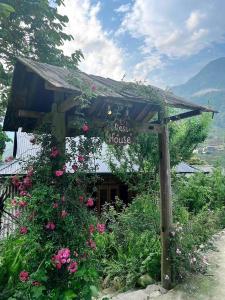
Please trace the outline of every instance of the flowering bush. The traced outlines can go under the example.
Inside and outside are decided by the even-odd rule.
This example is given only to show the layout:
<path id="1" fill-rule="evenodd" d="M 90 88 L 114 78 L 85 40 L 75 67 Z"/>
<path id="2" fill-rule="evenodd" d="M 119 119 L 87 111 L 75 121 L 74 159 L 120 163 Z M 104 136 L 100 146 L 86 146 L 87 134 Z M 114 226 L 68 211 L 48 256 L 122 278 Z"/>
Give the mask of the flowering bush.
<path id="1" fill-rule="evenodd" d="M 51 136 L 46 135 L 40 141 L 42 145 L 39 158 L 31 164 L 25 177 L 13 176 L 11 180 L 13 185 L 19 190 L 19 196 L 8 200 L 8 203 L 17 209 L 16 218 L 18 226 L 16 232 L 8 239 L 3 242 L 0 262 L 2 271 L 0 275 L 0 299 L 7 299 L 11 297 L 18 299 L 91 299 L 93 287 L 98 284 L 98 277 L 94 253 L 96 248 L 95 235 L 104 233 L 106 225 L 98 223 L 93 211 L 95 200 L 93 196 L 93 187 L 96 181 L 96 175 L 89 176 L 93 170 L 89 160 L 98 150 L 101 144 L 98 139 L 89 139 L 81 137 L 79 143 L 72 140 L 68 141 L 70 151 L 64 155 Z M 73 166 L 74 173 L 68 174 L 65 167 L 77 165 L 76 170 Z M 82 127 L 85 134 L 90 130 L 87 123 Z M 36 137 L 35 144 L 40 138 Z"/>

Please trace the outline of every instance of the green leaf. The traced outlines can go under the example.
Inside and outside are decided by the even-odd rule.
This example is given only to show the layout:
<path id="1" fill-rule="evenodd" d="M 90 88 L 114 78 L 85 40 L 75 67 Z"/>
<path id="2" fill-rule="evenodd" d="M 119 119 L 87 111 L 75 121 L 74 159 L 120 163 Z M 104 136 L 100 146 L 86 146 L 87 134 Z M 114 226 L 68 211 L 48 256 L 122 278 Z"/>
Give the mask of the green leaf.
<path id="1" fill-rule="evenodd" d="M 97 297 L 99 293 L 99 292 L 96 286 L 92 285 L 90 286 L 91 294 L 93 297 Z"/>

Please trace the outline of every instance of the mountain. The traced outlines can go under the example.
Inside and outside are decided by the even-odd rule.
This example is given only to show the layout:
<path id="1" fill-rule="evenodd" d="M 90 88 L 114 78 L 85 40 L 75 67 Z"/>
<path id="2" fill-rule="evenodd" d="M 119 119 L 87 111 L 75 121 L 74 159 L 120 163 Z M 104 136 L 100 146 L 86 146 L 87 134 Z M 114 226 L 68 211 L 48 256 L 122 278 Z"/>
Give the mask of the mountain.
<path id="1" fill-rule="evenodd" d="M 185 83 L 181 85 L 172 87 L 172 90 L 174 93 L 187 99 L 197 104 L 208 105 L 219 111 L 219 114 L 216 114 L 214 124 L 216 126 L 225 128 L 225 57 L 221 57 L 208 63 L 201 71 L 191 78 Z"/>

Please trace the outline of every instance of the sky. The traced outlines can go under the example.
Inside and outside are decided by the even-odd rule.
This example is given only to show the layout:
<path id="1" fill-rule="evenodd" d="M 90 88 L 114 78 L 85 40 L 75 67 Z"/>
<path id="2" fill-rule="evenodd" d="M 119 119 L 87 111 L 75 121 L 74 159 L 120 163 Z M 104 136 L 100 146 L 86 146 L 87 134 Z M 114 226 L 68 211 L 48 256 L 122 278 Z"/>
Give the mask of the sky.
<path id="1" fill-rule="evenodd" d="M 85 58 L 80 65 L 80 69 L 88 73 L 104 76 L 119 80 L 134 80 L 149 83 L 164 88 L 183 83 L 195 74 L 210 61 L 219 57 L 225 56 L 225 0 L 220 0 L 64 0 L 64 6 L 59 7 L 59 12 L 68 16 L 69 20 L 66 31 L 74 36 L 74 41 L 65 43 L 63 47 L 66 54 L 71 54 L 77 49 L 82 49 Z"/>

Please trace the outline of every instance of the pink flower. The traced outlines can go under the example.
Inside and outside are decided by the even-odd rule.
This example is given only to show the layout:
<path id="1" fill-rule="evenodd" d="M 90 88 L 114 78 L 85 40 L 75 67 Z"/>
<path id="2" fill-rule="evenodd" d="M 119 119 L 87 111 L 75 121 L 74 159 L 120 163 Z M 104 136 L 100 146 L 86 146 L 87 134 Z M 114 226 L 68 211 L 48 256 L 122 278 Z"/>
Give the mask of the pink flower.
<path id="1" fill-rule="evenodd" d="M 14 159 L 13 156 L 10 156 L 6 158 L 5 161 L 6 162 L 10 162 Z"/>
<path id="2" fill-rule="evenodd" d="M 56 203 L 53 203 L 53 206 L 52 204 L 53 208 L 58 208 L 58 203 L 54 202 Z"/>
<path id="3" fill-rule="evenodd" d="M 13 175 L 15 176 L 12 176 L 11 180 L 13 185 L 17 187 L 20 185 L 20 181 L 18 177 L 19 176 Z"/>
<path id="4" fill-rule="evenodd" d="M 19 204 L 18 202 L 19 207 L 23 207 L 27 206 L 27 202 L 22 200 L 20 202 L 19 200 Z"/>
<path id="5" fill-rule="evenodd" d="M 81 195 L 80 197 L 79 195 L 79 201 L 82 202 L 83 202 L 84 198 L 85 197 Z"/>
<path id="6" fill-rule="evenodd" d="M 28 192 L 23 190 L 24 191 L 20 191 L 19 195 L 23 197 L 26 196 L 30 196 Z"/>
<path id="7" fill-rule="evenodd" d="M 87 133 L 89 131 L 89 127 L 88 124 L 84 123 L 86 124 L 83 124 L 82 129 L 84 133 Z"/>
<path id="8" fill-rule="evenodd" d="M 64 209 L 61 213 L 61 217 L 64 218 L 68 215 L 68 211 L 67 213 Z"/>
<path id="9" fill-rule="evenodd" d="M 54 146 L 51 150 L 50 156 L 54 158 L 57 158 L 55 157 L 59 156 L 60 153 L 59 150 L 55 147 Z"/>
<path id="10" fill-rule="evenodd" d="M 15 218 L 19 218 L 21 216 L 21 212 L 18 210 L 17 210 L 14 215 Z"/>
<path id="11" fill-rule="evenodd" d="M 18 205 L 17 204 L 17 200 L 16 199 L 12 199 L 11 201 L 11 205 L 14 206 Z"/>
<path id="12" fill-rule="evenodd" d="M 25 227 L 21 227 L 20 229 L 20 233 L 23 234 L 27 234 L 28 230 L 27 227 L 23 226 Z"/>
<path id="13" fill-rule="evenodd" d="M 32 182 L 31 178 L 27 176 L 27 177 L 24 178 L 23 183 L 24 187 L 27 188 L 33 187 L 32 186 Z"/>
<path id="14" fill-rule="evenodd" d="M 28 177 L 32 177 L 34 172 L 33 168 L 32 167 L 30 168 L 29 169 L 27 173 L 27 175 Z"/>
<path id="15" fill-rule="evenodd" d="M 25 271 L 21 271 L 19 275 L 19 277 L 20 281 L 25 282 L 29 280 L 29 273 Z"/>
<path id="16" fill-rule="evenodd" d="M 73 261 L 73 263 L 72 261 L 68 267 L 68 271 L 71 273 L 73 273 L 77 272 L 78 266 L 77 262 Z"/>
<path id="17" fill-rule="evenodd" d="M 96 243 L 91 239 L 86 242 L 87 246 L 88 246 L 92 249 L 96 249 Z"/>
<path id="18" fill-rule="evenodd" d="M 62 176 L 64 173 L 64 171 L 62 170 L 57 170 L 56 172 L 55 170 L 55 175 L 58 177 Z"/>
<path id="19" fill-rule="evenodd" d="M 56 225 L 52 222 L 48 222 L 46 226 L 46 229 L 52 230 L 53 231 L 55 229 Z"/>
<path id="20" fill-rule="evenodd" d="M 97 229 L 100 234 L 103 234 L 105 231 L 105 224 L 97 224 Z"/>
<path id="21" fill-rule="evenodd" d="M 83 155 L 78 155 L 78 162 L 82 163 L 82 161 L 83 163 L 85 159 Z"/>
<path id="22" fill-rule="evenodd" d="M 93 198 L 88 198 L 87 203 L 86 201 L 86 206 L 91 207 L 94 205 L 94 201 Z"/>
<path id="23" fill-rule="evenodd" d="M 89 227 L 89 230 L 90 234 L 93 234 L 95 230 L 95 227 L 92 223 Z"/>
<path id="24" fill-rule="evenodd" d="M 74 252 L 74 256 L 77 257 L 79 256 L 77 252 L 75 250 Z"/>
<path id="25" fill-rule="evenodd" d="M 59 250 L 57 254 L 52 257 L 52 261 L 54 265 L 55 265 L 57 269 L 61 269 L 61 268 L 63 264 L 70 263 L 71 259 L 70 261 L 70 249 L 68 248 L 63 248 Z"/>
<path id="26" fill-rule="evenodd" d="M 78 170 L 78 166 L 75 164 L 74 165 L 73 163 L 72 168 L 75 172 Z"/>

